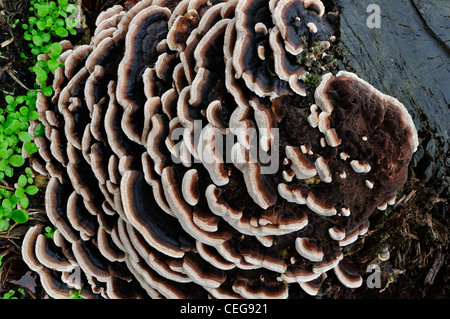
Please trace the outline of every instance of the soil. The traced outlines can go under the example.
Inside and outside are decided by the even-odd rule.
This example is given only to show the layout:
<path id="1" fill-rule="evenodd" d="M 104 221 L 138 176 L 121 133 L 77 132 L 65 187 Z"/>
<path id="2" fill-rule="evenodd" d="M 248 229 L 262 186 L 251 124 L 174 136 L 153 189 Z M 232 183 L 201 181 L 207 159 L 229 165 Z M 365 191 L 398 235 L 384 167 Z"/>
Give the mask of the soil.
<path id="1" fill-rule="evenodd" d="M 386 211 L 376 211 L 371 218 L 371 227 L 366 235 L 346 249 L 344 253 L 351 256 L 355 266 L 365 275 L 364 279 L 368 284 L 373 278 L 374 272 L 367 269 L 367 265 L 378 265 L 380 286 L 371 288 L 365 283 L 360 289 L 348 289 L 339 284 L 331 272 L 318 297 L 338 299 L 357 299 L 416 298 L 441 299 L 450 297 L 449 248 L 450 243 L 448 204 L 450 179 L 449 134 L 449 109 L 450 57 L 448 28 L 449 4 L 444 0 L 423 1 L 413 0 L 385 1 L 381 8 L 381 28 L 369 29 L 366 24 L 369 14 L 367 9 L 372 0 L 324 0 L 327 9 L 337 8 L 340 12 L 339 50 L 347 70 L 353 71 L 382 91 L 395 96 L 407 106 L 419 130 L 420 145 L 410 165 L 408 181 L 399 192 L 396 205 Z M 27 42 L 23 38 L 22 23 L 26 22 L 29 15 L 29 0 L 0 0 L 0 102 L 6 94 L 22 95 L 33 86 L 34 79 L 28 69 L 33 60 L 20 57 L 21 51 L 31 58 Z M 44 202 L 45 180 L 41 178 L 41 192 L 31 198 L 29 213 L 30 221 L 23 225 L 15 224 L 7 232 L 0 232 L 0 252 L 2 256 L 0 296 L 11 289 L 23 288 L 25 292 L 23 299 L 42 299 L 46 296 L 35 273 L 31 272 L 21 259 L 20 247 L 22 239 L 28 228 L 38 223 L 49 225 L 45 212 Z M 132 1 L 93 1 L 79 0 L 86 18 L 84 34 L 74 40 L 85 41 L 89 38 L 89 30 L 93 30 L 95 18 L 101 10 L 116 4 L 132 5 Z M 389 259 L 382 261 L 379 256 L 388 248 Z M 14 187 L 6 179 L 0 187 Z M 15 29 L 12 25 L 16 19 L 20 21 Z"/>

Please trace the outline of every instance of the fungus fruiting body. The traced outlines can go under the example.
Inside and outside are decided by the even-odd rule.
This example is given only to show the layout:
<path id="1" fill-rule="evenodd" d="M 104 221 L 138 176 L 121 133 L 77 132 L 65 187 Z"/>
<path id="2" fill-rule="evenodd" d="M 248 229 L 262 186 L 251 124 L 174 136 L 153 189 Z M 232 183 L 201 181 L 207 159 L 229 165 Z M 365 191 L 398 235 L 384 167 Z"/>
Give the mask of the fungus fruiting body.
<path id="1" fill-rule="evenodd" d="M 48 219 L 57 228 L 54 241 L 44 238 L 42 226 L 32 227 L 25 237 L 22 250 L 25 262 L 39 274 L 46 292 L 54 298 L 70 298 L 70 291 L 77 288 L 85 298 L 281 298 L 299 296 L 300 289 L 311 295 L 316 295 L 331 269 L 343 285 L 352 288 L 360 287 L 362 279 L 343 255 L 342 249 L 367 231 L 371 214 L 378 207 L 392 203 L 397 191 L 407 178 L 407 167 L 418 142 L 414 124 L 406 109 L 399 101 L 382 93 L 350 72 L 326 73 L 314 93 L 315 103 L 302 110 L 297 103 L 309 90 L 303 80 L 306 70 L 296 57 L 314 43 L 321 43 L 325 51 L 334 41 L 336 13 L 327 13 L 320 0 L 250 0 L 210 1 L 142 0 L 129 10 L 117 5 L 100 14 L 96 23 L 97 29 L 89 45 L 74 46 L 64 41 L 60 62 L 66 64 L 47 79 L 55 92 L 52 97 L 38 96 L 39 119 L 45 126 L 45 136 L 35 137 L 40 151 L 29 157 L 35 171 L 50 178 L 45 198 Z"/>

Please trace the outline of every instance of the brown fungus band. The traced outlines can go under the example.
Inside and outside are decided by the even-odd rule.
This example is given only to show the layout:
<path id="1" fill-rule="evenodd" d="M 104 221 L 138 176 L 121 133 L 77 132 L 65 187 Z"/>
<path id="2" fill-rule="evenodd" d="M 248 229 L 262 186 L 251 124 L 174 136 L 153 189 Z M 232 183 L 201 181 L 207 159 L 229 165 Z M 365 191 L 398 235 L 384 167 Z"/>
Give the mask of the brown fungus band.
<path id="1" fill-rule="evenodd" d="M 71 298 L 70 290 L 78 289 L 85 298 L 274 298 L 299 297 L 299 288 L 311 295 L 317 294 L 330 269 L 346 287 L 356 288 L 362 284 L 362 277 L 343 256 L 342 248 L 356 240 L 368 230 L 370 216 L 377 207 L 393 204 L 396 193 L 406 180 L 409 161 L 418 144 L 416 129 L 406 109 L 399 101 L 382 93 L 352 73 L 325 73 L 314 94 L 315 104 L 305 109 L 297 105 L 309 88 L 304 81 L 306 69 L 296 57 L 318 41 L 327 50 L 334 40 L 336 13 L 327 13 L 320 0 L 175 1 L 144 0 L 127 10 L 117 5 L 100 14 L 96 23 L 97 28 L 89 45 L 74 46 L 64 41 L 60 62 L 66 64 L 47 79 L 55 92 L 52 97 L 38 96 L 38 109 L 46 134 L 35 139 L 40 152 L 29 157 L 34 170 L 49 177 L 45 200 L 48 218 L 57 229 L 53 240 L 46 238 L 41 224 L 31 228 L 24 239 L 22 256 L 31 269 L 37 272 L 47 293 L 54 298 Z"/>

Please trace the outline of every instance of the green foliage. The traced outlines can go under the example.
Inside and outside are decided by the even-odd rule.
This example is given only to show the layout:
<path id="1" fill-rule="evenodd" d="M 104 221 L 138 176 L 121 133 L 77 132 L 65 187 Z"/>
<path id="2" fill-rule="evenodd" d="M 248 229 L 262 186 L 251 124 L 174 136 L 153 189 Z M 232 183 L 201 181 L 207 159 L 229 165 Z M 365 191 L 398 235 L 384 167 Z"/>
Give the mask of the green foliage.
<path id="1" fill-rule="evenodd" d="M 329 67 L 326 65 L 322 65 L 319 61 L 322 57 L 323 53 L 327 50 L 327 45 L 321 41 L 317 41 L 309 45 L 304 36 L 303 35 L 300 39 L 304 48 L 304 50 L 296 56 L 297 63 L 305 67 L 306 72 L 302 75 L 300 79 L 307 85 L 308 89 L 313 90 L 320 84 L 321 78 L 320 73 Z M 336 58 L 328 63 L 331 65 L 336 62 Z"/>
<path id="2" fill-rule="evenodd" d="M 313 66 L 312 65 L 318 56 L 319 57 L 327 48 L 327 46 L 321 41 L 319 41 L 312 43 L 309 47 L 306 41 L 305 37 L 300 38 L 303 44 L 304 49 L 301 53 L 297 55 L 297 63 L 298 63 L 307 67 Z"/>
<path id="3" fill-rule="evenodd" d="M 28 20 L 28 24 L 23 24 L 22 27 L 25 31 L 24 35 L 24 39 L 29 41 L 29 46 L 33 55 L 48 54 L 49 60 L 39 60 L 30 70 L 36 74 L 36 78 L 42 88 L 42 92 L 47 96 L 51 96 L 53 92 L 52 87 L 46 84 L 49 72 L 54 72 L 58 67 L 63 66 L 58 61 L 63 48 L 59 42 L 62 38 L 78 33 L 75 28 L 78 24 L 77 20 L 70 17 L 77 12 L 77 8 L 67 0 L 50 1 L 46 0 L 32 0 L 30 3 L 30 11 L 34 12 L 34 16 L 31 16 Z"/>
<path id="4" fill-rule="evenodd" d="M 20 21 L 20 19 L 16 19 L 12 25 L 12 27 L 13 29 L 17 27 L 17 26 Z"/>
<path id="5" fill-rule="evenodd" d="M 8 292 L 3 295 L 0 299 L 19 299 L 15 296 L 16 291 L 12 290 L 9 290 Z M 25 295 L 24 289 L 20 288 L 18 288 L 17 291 L 18 292 L 23 295 Z"/>
<path id="6" fill-rule="evenodd" d="M 23 183 L 23 178 L 21 182 L 23 186 L 19 186 L 14 192 L 10 190 L 4 188 L 0 188 L 1 203 L 0 208 L 0 230 L 7 230 L 10 226 L 10 219 L 18 223 L 25 223 L 28 219 L 28 214 L 24 209 L 28 208 L 29 204 L 29 200 L 27 196 L 27 189 L 30 187 L 36 187 L 32 185 L 27 186 L 28 180 Z"/>
<path id="7" fill-rule="evenodd" d="M 80 294 L 81 290 L 73 290 L 73 289 L 69 292 L 73 295 L 72 299 L 84 299 L 84 298 L 80 296 Z"/>
<path id="8" fill-rule="evenodd" d="M 305 72 L 301 77 L 301 78 L 308 87 L 309 89 L 314 90 L 320 83 L 321 79 L 320 75 L 313 73 Z"/>
<path id="9" fill-rule="evenodd" d="M 35 153 L 38 149 L 32 140 L 32 136 L 28 131 L 30 124 L 30 120 L 37 120 L 39 115 L 36 109 L 36 91 L 32 90 L 25 95 L 14 97 L 8 94 L 5 99 L 6 103 L 6 107 L 0 110 L 0 180 L 4 180 L 5 176 L 12 177 L 14 173 L 14 169 L 24 165 L 25 160 L 22 156 L 22 145 L 29 154 Z"/>
<path id="10" fill-rule="evenodd" d="M 281 251 L 281 253 L 283 260 L 285 260 L 289 253 L 289 251 L 291 247 L 289 246 L 287 247 Z"/>
<path id="11" fill-rule="evenodd" d="M 34 179 L 30 167 L 25 167 L 25 174 L 20 175 L 17 180 L 17 188 L 13 191 L 6 188 L 0 188 L 0 198 L 1 202 L 0 209 L 0 231 L 9 230 L 11 218 L 15 223 L 24 223 L 28 221 L 29 217 L 26 210 L 29 206 L 29 195 L 34 195 L 40 190 L 34 185 Z M 22 164 L 26 161 L 21 156 L 16 159 L 18 162 L 14 164 Z"/>
<path id="12" fill-rule="evenodd" d="M 30 51 L 36 61 L 35 65 L 30 68 L 31 72 L 35 74 L 37 82 L 34 89 L 28 91 L 26 95 L 15 96 L 9 95 L 5 96 L 6 106 L 0 108 L 0 181 L 6 177 L 13 178 L 15 170 L 20 169 L 25 165 L 26 161 L 22 154 L 22 148 L 29 154 L 37 153 L 38 149 L 37 145 L 33 142 L 33 134 L 29 134 L 30 121 L 35 121 L 39 119 L 39 114 L 36 109 L 36 99 L 39 90 L 46 96 L 50 96 L 54 93 L 52 86 L 47 84 L 48 74 L 63 66 L 58 61 L 62 52 L 62 47 L 59 41 L 70 34 L 75 35 L 78 22 L 70 17 L 77 13 L 77 8 L 67 0 L 50 1 L 46 0 L 31 0 L 29 9 L 33 14 L 28 19 L 28 23 L 21 24 L 24 31 L 24 39 L 29 42 Z M 0 232 L 9 229 L 11 220 L 17 223 L 25 223 L 29 218 L 26 210 L 29 206 L 29 196 L 35 195 L 38 191 L 37 187 L 33 185 L 34 181 L 30 168 L 26 167 L 24 174 L 18 176 L 15 191 L 8 188 L 0 187 Z M 45 132 L 45 128 L 42 123 L 38 123 L 33 132 L 36 137 L 43 136 Z M 48 59 L 37 59 L 40 54 L 46 54 Z M 12 25 L 14 29 L 20 21 L 16 19 Z M 19 55 L 24 59 L 28 59 L 23 52 Z"/>
<path id="13" fill-rule="evenodd" d="M 47 226 L 46 228 L 45 226 L 45 232 L 44 236 L 50 239 L 54 239 L 54 232 L 55 232 L 57 228 L 55 227 L 52 228 L 51 226 Z"/>

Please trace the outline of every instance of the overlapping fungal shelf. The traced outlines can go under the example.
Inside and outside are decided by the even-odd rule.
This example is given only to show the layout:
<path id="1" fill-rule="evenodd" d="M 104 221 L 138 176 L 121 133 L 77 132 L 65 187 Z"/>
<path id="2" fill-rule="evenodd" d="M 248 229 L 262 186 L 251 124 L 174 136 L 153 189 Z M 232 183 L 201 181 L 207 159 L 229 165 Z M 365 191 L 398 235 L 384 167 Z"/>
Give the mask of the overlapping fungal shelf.
<path id="1" fill-rule="evenodd" d="M 70 289 L 80 289 L 84 298 L 294 298 L 299 296 L 299 287 L 308 294 L 316 296 L 330 269 L 345 286 L 353 288 L 361 286 L 362 278 L 343 256 L 342 249 L 368 231 L 371 212 L 393 202 L 397 191 L 406 180 L 408 163 L 417 146 L 416 129 L 406 109 L 398 100 L 383 94 L 352 73 L 324 74 L 310 109 L 299 108 L 297 100 L 307 94 L 307 85 L 302 81 L 305 70 L 295 57 L 318 40 L 327 48 L 333 44 L 337 13 L 327 13 L 320 0 L 177 1 L 173 0 L 146 0 L 127 10 L 117 5 L 99 15 L 91 44 L 76 46 L 64 41 L 61 62 L 66 66 L 55 71 L 49 82 L 54 88 L 54 96 L 38 96 L 39 121 L 45 125 L 45 136 L 35 137 L 40 153 L 29 157 L 35 172 L 50 176 L 45 198 L 47 217 L 57 229 L 53 240 L 45 237 L 42 224 L 29 229 L 23 243 L 23 257 L 31 269 L 38 272 L 46 292 L 54 298 L 71 298 Z M 274 173 L 264 174 L 264 165 L 251 152 L 252 138 L 257 140 L 260 149 L 280 161 Z M 219 138 L 230 139 L 233 144 L 223 152 L 217 151 Z"/>

